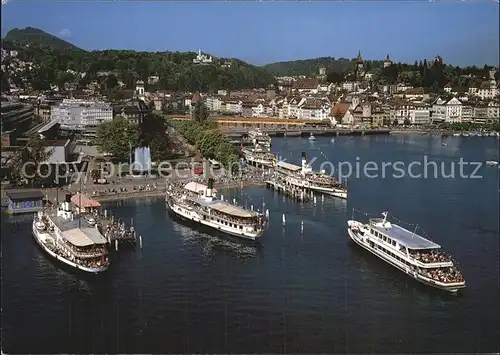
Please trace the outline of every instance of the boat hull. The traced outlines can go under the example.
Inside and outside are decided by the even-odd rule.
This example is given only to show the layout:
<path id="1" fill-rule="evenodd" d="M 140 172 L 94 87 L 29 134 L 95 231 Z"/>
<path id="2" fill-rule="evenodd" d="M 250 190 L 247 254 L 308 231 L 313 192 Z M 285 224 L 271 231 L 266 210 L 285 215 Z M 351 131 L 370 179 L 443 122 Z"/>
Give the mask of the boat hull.
<path id="1" fill-rule="evenodd" d="M 254 241 L 259 240 L 263 233 L 255 233 L 251 234 L 247 232 L 236 232 L 221 226 L 215 225 L 205 221 L 196 214 L 188 215 L 177 210 L 173 204 L 167 200 L 166 203 L 167 208 L 170 214 L 175 216 L 185 221 L 187 221 L 203 226 L 208 227 L 222 233 L 236 237 L 248 240 Z"/>
<path id="2" fill-rule="evenodd" d="M 32 225 L 32 232 L 34 239 L 37 244 L 41 249 L 55 260 L 64 264 L 74 269 L 87 273 L 91 273 L 96 274 L 101 273 L 107 270 L 108 266 L 97 268 L 91 268 L 82 266 L 75 263 L 67 259 L 62 256 L 57 254 L 48 248 L 42 240 L 42 233 L 36 228 L 34 222 Z"/>
<path id="3" fill-rule="evenodd" d="M 347 200 L 348 196 L 348 193 L 344 191 L 335 189 L 331 189 L 315 187 L 310 187 L 311 190 L 322 193 L 323 194 L 339 198 Z"/>
<path id="4" fill-rule="evenodd" d="M 352 241 L 356 244 L 384 261 L 390 265 L 394 267 L 403 272 L 413 279 L 421 283 L 432 287 L 438 289 L 452 293 L 455 293 L 464 288 L 465 288 L 465 283 L 461 283 L 446 285 L 439 284 L 432 280 L 426 278 L 422 276 L 416 272 L 404 267 L 393 261 L 388 258 L 385 254 L 380 252 L 375 249 L 370 247 L 368 243 L 366 243 L 364 239 L 355 233 L 349 228 L 347 230 L 350 237 Z M 353 221 L 348 221 L 349 226 L 355 226 L 356 224 L 361 225 L 357 222 Z"/>

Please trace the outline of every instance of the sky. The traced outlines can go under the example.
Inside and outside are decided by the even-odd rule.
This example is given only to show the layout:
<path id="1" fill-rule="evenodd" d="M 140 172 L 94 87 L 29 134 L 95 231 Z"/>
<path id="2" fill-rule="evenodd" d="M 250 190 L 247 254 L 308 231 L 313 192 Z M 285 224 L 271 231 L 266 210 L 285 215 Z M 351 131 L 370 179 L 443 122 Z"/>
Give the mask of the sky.
<path id="1" fill-rule="evenodd" d="M 489 0 L 447 1 L 401 0 L 341 2 L 335 1 L 250 1 L 238 2 L 230 0 L 224 2 L 210 1 L 115 1 L 75 0 L 71 1 L 43 0 L 2 0 L 1 17 L 2 38 L 12 28 L 36 27 L 62 38 L 85 50 L 116 49 L 128 49 L 144 51 L 202 51 L 220 57 L 235 57 L 256 65 L 261 65 L 272 62 L 314 58 L 324 56 L 354 58 L 360 50 L 364 59 L 381 60 L 389 53 L 393 61 L 412 63 L 416 60 L 430 59 L 439 54 L 447 64 L 461 65 L 499 65 L 499 3 Z"/>

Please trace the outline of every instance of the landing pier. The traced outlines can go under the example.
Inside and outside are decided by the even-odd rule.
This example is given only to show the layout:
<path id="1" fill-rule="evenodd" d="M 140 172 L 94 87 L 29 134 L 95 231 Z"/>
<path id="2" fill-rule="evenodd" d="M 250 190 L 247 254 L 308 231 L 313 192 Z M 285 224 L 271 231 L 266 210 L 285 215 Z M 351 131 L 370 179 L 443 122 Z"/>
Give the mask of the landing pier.
<path id="1" fill-rule="evenodd" d="M 281 194 L 300 202 L 308 202 L 310 199 L 310 197 L 306 190 L 306 189 L 287 184 L 277 179 L 266 180 L 266 186 L 271 189 L 276 191 Z"/>

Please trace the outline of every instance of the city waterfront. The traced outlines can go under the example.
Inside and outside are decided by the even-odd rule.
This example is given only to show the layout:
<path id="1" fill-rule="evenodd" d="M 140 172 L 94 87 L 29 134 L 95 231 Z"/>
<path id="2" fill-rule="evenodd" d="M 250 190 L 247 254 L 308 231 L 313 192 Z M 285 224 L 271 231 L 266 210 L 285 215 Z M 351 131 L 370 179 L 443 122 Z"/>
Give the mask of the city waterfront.
<path id="1" fill-rule="evenodd" d="M 482 165 L 477 174 L 482 178 L 395 178 L 389 174 L 384 178 L 349 177 L 349 201 L 326 197 L 299 204 L 264 188 L 223 191 L 224 196 L 248 207 L 270 209 L 270 226 L 259 244 L 244 242 L 187 225 L 170 218 L 162 198 L 120 201 L 106 204 L 113 214 L 127 221 L 133 218 L 136 230 L 143 238 L 143 248 L 114 254 L 107 274 L 91 277 L 67 272 L 52 262 L 38 249 L 31 236 L 31 216 L 5 217 L 2 227 L 2 329 L 3 351 L 7 353 L 89 352 L 128 353 L 217 353 L 449 352 L 498 352 L 499 315 L 498 262 L 499 168 Z M 346 230 L 353 208 L 374 214 L 388 211 L 402 221 L 417 224 L 460 263 L 468 286 L 461 294 L 451 295 L 423 286 L 350 243 Z M 335 166 L 341 162 L 360 162 L 422 161 L 424 155 L 434 162 L 450 164 L 462 158 L 469 162 L 498 161 L 498 138 L 485 138 L 410 136 L 389 136 L 336 137 L 334 142 L 321 136 L 314 141 L 297 138 L 273 138 L 273 150 L 289 162 L 299 164 L 303 150 L 317 171 L 326 159 Z M 282 226 L 282 214 L 286 215 L 286 227 Z"/>

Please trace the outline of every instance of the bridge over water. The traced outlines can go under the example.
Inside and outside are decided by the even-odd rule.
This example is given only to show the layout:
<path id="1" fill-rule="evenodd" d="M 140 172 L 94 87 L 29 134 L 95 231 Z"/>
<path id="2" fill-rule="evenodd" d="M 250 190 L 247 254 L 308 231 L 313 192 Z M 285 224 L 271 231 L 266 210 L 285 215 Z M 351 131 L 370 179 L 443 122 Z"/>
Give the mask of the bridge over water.
<path id="1" fill-rule="evenodd" d="M 265 132 L 271 136 L 275 136 L 300 137 L 309 136 L 312 134 L 316 136 L 329 136 L 352 135 L 386 135 L 390 134 L 390 129 L 340 129 L 321 127 L 315 127 L 305 128 L 302 127 L 296 130 L 284 128 L 260 128 L 261 132 Z M 232 138 L 240 137 L 248 133 L 252 129 L 246 128 L 244 129 L 240 128 L 221 128 L 221 131 L 228 136 Z"/>

